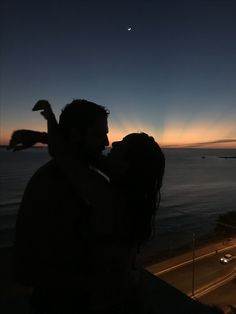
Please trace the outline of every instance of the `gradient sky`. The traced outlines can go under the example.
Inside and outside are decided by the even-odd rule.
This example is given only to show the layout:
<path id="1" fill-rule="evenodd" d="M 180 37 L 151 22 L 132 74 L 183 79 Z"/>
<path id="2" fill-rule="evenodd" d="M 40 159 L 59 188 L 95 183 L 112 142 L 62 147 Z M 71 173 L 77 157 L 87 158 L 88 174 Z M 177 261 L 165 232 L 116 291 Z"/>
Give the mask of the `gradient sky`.
<path id="1" fill-rule="evenodd" d="M 34 1 L 2 0 L 0 9 L 1 29 L 1 47 L 0 66 L 1 70 L 0 119 L 0 144 L 7 143 L 13 130 L 20 128 L 29 128 L 37 130 L 46 130 L 46 124 L 39 114 L 30 110 L 38 99 L 49 99 L 58 117 L 63 106 L 76 98 L 85 98 L 110 108 L 110 141 L 119 139 L 129 132 L 144 131 L 151 134 L 163 146 L 174 145 L 200 147 L 207 147 L 206 143 L 212 147 L 236 147 L 236 0 L 180 0 L 106 1 L 100 0 L 62 1 L 42 0 Z"/>

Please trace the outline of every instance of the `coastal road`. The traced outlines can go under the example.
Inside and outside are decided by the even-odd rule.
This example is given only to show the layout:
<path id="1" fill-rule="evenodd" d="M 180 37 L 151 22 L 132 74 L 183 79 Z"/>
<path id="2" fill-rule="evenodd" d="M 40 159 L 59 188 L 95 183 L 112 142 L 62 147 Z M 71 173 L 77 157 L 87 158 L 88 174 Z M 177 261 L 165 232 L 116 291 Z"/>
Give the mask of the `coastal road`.
<path id="1" fill-rule="evenodd" d="M 236 279 L 233 280 L 222 286 L 199 298 L 198 299 L 200 302 L 208 304 L 214 304 L 219 306 L 229 304 L 236 306 Z"/>
<path id="2" fill-rule="evenodd" d="M 236 260 L 233 261 L 227 264 L 223 264 L 219 263 L 220 257 L 229 252 L 236 255 L 236 247 L 230 249 L 223 252 L 214 253 L 214 254 L 195 261 L 194 274 L 194 291 L 204 287 L 224 277 L 230 273 L 234 271 L 236 272 Z M 193 283 L 193 266 L 191 262 L 182 266 L 163 273 L 155 274 L 160 278 L 187 294 L 191 295 L 192 291 Z"/>

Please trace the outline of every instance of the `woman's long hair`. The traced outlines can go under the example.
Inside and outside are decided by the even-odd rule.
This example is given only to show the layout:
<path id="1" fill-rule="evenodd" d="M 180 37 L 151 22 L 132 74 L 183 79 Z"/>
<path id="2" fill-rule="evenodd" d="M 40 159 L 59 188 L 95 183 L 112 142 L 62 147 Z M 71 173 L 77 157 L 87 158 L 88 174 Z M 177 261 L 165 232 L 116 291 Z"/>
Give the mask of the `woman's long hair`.
<path id="1" fill-rule="evenodd" d="M 128 163 L 128 170 L 124 181 L 128 206 L 130 215 L 130 220 L 133 227 L 133 233 L 139 245 L 149 240 L 154 233 L 155 228 L 154 227 L 157 209 L 159 208 L 161 197 L 160 191 L 162 184 L 165 166 L 165 157 L 159 145 L 155 141 L 153 137 L 149 136 L 145 133 L 134 133 L 129 135 L 128 136 L 128 148 L 125 156 Z"/>

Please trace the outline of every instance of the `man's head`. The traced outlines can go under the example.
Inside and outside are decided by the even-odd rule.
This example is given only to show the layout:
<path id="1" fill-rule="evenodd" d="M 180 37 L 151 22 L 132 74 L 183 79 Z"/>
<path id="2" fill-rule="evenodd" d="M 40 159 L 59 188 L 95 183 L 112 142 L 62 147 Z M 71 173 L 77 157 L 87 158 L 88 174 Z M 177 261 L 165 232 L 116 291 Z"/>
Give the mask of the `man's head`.
<path id="1" fill-rule="evenodd" d="M 61 131 L 67 140 L 75 147 L 76 147 L 79 153 L 90 161 L 92 161 L 97 158 L 109 143 L 107 135 L 108 131 L 107 119 L 110 112 L 104 107 L 92 102 L 82 99 L 77 100 L 73 100 L 70 104 L 67 104 L 61 113 L 59 121 L 59 126 Z"/>

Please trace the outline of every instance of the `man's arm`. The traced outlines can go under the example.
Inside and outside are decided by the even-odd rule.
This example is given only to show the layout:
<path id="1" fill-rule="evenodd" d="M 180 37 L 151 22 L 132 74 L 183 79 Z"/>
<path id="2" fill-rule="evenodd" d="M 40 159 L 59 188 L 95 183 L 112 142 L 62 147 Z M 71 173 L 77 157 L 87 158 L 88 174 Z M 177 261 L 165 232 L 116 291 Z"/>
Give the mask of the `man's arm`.
<path id="1" fill-rule="evenodd" d="M 51 204 L 50 195 L 50 185 L 49 187 L 50 180 L 43 180 L 42 176 L 38 171 L 31 179 L 27 185 L 22 199 L 17 217 L 15 239 L 15 259 L 14 264 L 16 280 L 26 285 L 32 285 L 40 278 L 42 271 L 42 251 L 45 259 L 47 260 L 47 254 L 49 242 L 48 235 L 50 231 L 50 208 Z"/>
<path id="2" fill-rule="evenodd" d="M 28 184 L 22 200 L 17 219 L 16 228 L 15 251 L 15 257 L 14 264 L 16 280 L 22 284 L 28 286 L 36 285 L 43 286 L 48 289 L 60 287 L 63 283 L 67 286 L 71 286 L 75 281 L 78 287 L 78 270 L 75 277 L 73 265 L 68 265 L 69 261 L 74 262 L 72 258 L 75 254 L 74 249 L 79 251 L 80 247 L 76 247 L 76 234 L 73 233 L 75 220 L 79 219 L 79 215 L 71 217 L 71 212 L 67 210 L 63 212 L 67 199 L 63 197 L 64 185 L 57 184 L 57 176 L 52 180 L 50 170 L 45 168 L 34 175 Z M 82 273 L 80 277 L 81 286 L 86 283 Z M 65 265 L 69 269 L 65 272 Z"/>

